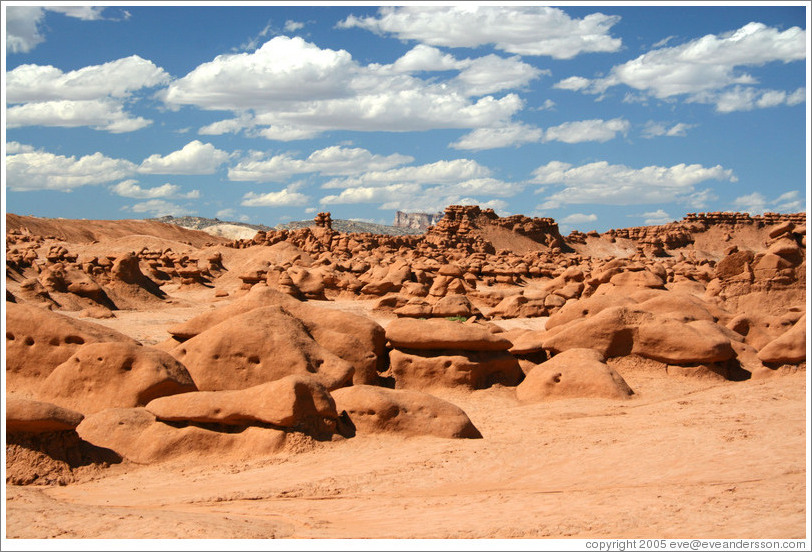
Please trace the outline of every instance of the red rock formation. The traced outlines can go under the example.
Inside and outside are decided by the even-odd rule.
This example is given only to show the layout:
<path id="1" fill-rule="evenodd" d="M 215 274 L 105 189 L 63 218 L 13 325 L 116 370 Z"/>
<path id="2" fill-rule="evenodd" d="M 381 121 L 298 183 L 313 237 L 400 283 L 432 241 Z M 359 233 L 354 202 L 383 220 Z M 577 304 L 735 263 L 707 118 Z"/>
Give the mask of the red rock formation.
<path id="1" fill-rule="evenodd" d="M 430 435 L 447 438 L 481 438 L 482 436 L 465 413 L 455 405 L 423 392 L 411 390 L 397 390 L 365 385 L 341 388 L 332 393 L 338 410 L 347 412 L 358 433 L 396 433 L 404 435 Z"/>
<path id="2" fill-rule="evenodd" d="M 534 368 L 516 389 L 517 398 L 522 402 L 541 402 L 547 400 L 567 398 L 596 398 L 627 399 L 634 393 L 624 379 L 612 368 L 607 365 L 603 355 L 592 349 L 573 348 L 563 352 Z"/>

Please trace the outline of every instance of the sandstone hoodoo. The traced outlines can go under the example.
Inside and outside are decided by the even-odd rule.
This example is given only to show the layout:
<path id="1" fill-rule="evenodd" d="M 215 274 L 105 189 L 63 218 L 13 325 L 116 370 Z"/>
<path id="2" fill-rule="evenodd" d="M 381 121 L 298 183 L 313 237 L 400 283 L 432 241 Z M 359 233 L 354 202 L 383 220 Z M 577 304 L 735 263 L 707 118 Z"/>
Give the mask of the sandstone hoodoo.
<path id="1" fill-rule="evenodd" d="M 196 387 L 185 367 L 167 353 L 158 349 L 124 342 L 88 343 L 79 347 L 71 357 L 55 368 L 42 384 L 38 395 L 57 404 L 78 410 L 87 415 L 106 408 L 143 406 L 157 397 L 195 391 Z"/>
<path id="2" fill-rule="evenodd" d="M 89 322 L 78 320 L 65 315 L 26 304 L 19 304 L 6 302 L 6 389 L 24 392 L 38 389 L 55 368 L 67 360 L 84 344 L 95 343 L 121 342 L 136 345 L 136 340 L 110 328 Z"/>
<path id="3" fill-rule="evenodd" d="M 120 463 L 122 459 L 113 451 L 95 446 L 81 439 L 75 431 L 84 418 L 81 413 L 46 402 L 10 395 L 6 398 L 6 482 L 17 485 L 65 485 L 75 481 L 78 473 L 97 473 L 113 464 Z"/>
<path id="4" fill-rule="evenodd" d="M 375 386 L 358 385 L 337 390 L 333 393 L 338 410 L 347 412 L 351 421 L 359 433 L 394 433 L 406 436 L 419 435 L 429 435 L 448 438 L 482 438 L 481 434 L 474 426 L 468 417 L 459 407 L 426 393 L 410 390 L 393 390 Z"/>
<path id="5" fill-rule="evenodd" d="M 11 433 L 40 433 L 71 430 L 75 429 L 84 417 L 81 413 L 60 407 L 49 403 L 11 396 L 6 399 L 6 430 Z"/>
<path id="6" fill-rule="evenodd" d="M 353 497 L 358 487 L 383 481 L 417 489 L 420 503 L 474 488 L 480 502 L 495 500 L 490 488 L 503 471 L 511 474 L 508 499 L 527 483 L 545 490 L 579 488 L 570 462 L 603 470 L 602 483 L 630 485 L 616 470 L 673 461 L 662 473 L 690 479 L 692 461 L 679 451 L 708 441 L 704 455 L 753 460 L 795 435 L 781 431 L 793 423 L 782 400 L 803 395 L 806 364 L 806 214 L 693 213 L 666 225 L 561 234 L 554 219 L 498 215 L 491 209 L 454 204 L 437 216 L 399 214 L 398 224 L 423 232 L 399 235 L 346 232 L 330 212 L 319 212 L 309 225 L 259 229 L 251 238 L 227 239 L 166 223 L 127 221 L 65 221 L 6 215 L 6 371 L 7 485 L 70 485 L 92 479 L 112 497 L 154 475 L 179 477 L 197 509 L 216 503 L 229 515 L 245 499 L 257 500 L 258 511 L 280 499 L 305 511 L 322 507 L 313 499 Z M 731 481 L 752 481 L 748 469 L 726 466 Z M 756 433 L 750 415 L 757 410 L 769 430 Z M 242 490 L 218 491 L 230 472 Z M 355 517 L 369 516 L 362 502 L 346 503 Z M 152 481 L 149 489 L 166 489 L 165 481 Z M 206 479 L 206 496 L 193 492 Z M 767 448 L 747 448 L 762 437 Z M 307 526 L 318 527 L 324 509 Z M 189 516 L 189 501 L 176 509 Z M 715 470 L 701 480 L 719 479 Z M 11 500 L 12 509 L 28 503 Z"/>
<path id="7" fill-rule="evenodd" d="M 274 427 L 300 431 L 318 437 L 328 437 L 335 433 L 338 416 L 334 399 L 327 390 L 313 378 L 306 376 L 288 376 L 275 381 L 236 391 L 204 391 L 157 398 L 146 405 L 146 410 L 154 415 L 158 420 L 166 422 L 209 423 L 239 426 L 268 424 Z"/>
<path id="8" fill-rule="evenodd" d="M 332 390 L 351 383 L 354 371 L 353 366 L 319 344 L 309 333 L 302 322 L 279 307 L 272 306 L 259 308 L 230 317 L 172 349 L 170 353 L 186 366 L 198 389 L 205 391 L 240 389 L 269 382 L 292 374 L 314 374 L 318 381 Z"/>
<path id="9" fill-rule="evenodd" d="M 601 398 L 624 399 L 634 394 L 624 379 L 612 368 L 606 365 L 604 356 L 593 349 L 575 349 L 568 350 L 537 366 L 516 389 L 518 399 L 523 402 L 535 402 L 554 399 L 569 398 Z"/>
<path id="10" fill-rule="evenodd" d="M 182 458 L 194 457 L 199 459 L 214 458 L 224 461 L 261 457 L 277 453 L 284 448 L 288 434 L 283 430 L 253 425 L 237 427 L 227 431 L 200 425 L 162 422 L 143 407 L 106 409 L 91 415 L 83 420 L 76 429 L 77 434 L 85 441 L 98 447 L 112 451 L 127 461 L 137 464 L 154 464 Z"/>
<path id="11" fill-rule="evenodd" d="M 495 384 L 516 385 L 522 378 L 523 374 L 516 358 L 507 352 L 512 343 L 492 330 L 496 328 L 481 324 L 467 324 L 446 320 L 431 320 L 399 319 L 389 323 L 386 329 L 386 336 L 393 349 L 390 354 L 390 371 L 394 377 L 397 386 L 417 388 L 448 387 L 460 386 L 475 389 L 481 389 Z"/>

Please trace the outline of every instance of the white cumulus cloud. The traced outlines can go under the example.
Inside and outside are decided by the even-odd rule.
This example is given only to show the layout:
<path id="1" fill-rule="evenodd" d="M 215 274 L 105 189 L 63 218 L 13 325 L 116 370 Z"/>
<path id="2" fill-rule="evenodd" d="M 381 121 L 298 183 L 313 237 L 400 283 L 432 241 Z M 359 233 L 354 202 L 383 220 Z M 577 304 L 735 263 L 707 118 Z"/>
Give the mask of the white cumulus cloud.
<path id="1" fill-rule="evenodd" d="M 669 223 L 674 221 L 674 218 L 670 216 L 667 212 L 662 209 L 656 209 L 658 210 L 643 213 L 642 216 L 644 219 L 644 225 L 661 225 Z"/>
<path id="2" fill-rule="evenodd" d="M 568 143 L 577 143 L 589 141 L 605 142 L 615 138 L 618 133 L 625 135 L 628 131 L 630 127 L 629 121 L 621 118 L 618 118 L 606 121 L 599 119 L 569 122 L 553 127 L 548 128 L 544 134 L 544 141 L 558 141 Z"/>
<path id="3" fill-rule="evenodd" d="M 293 33 L 303 28 L 306 24 L 292 20 L 286 20 L 284 27 L 284 31 Z"/>
<path id="4" fill-rule="evenodd" d="M 6 120 L 7 128 L 13 128 L 29 126 L 79 127 L 85 126 L 98 130 L 103 130 L 113 133 L 119 133 L 135 131 L 150 125 L 153 121 L 139 117 L 133 117 L 125 112 L 121 103 L 111 99 L 87 100 L 75 101 L 71 100 L 36 102 L 22 104 L 9 107 L 6 112 Z"/>
<path id="5" fill-rule="evenodd" d="M 370 171 L 357 176 L 340 179 L 333 179 L 324 184 L 322 188 L 346 188 L 368 186 L 384 186 L 395 183 L 410 182 L 429 184 L 455 183 L 467 180 L 490 177 L 491 170 L 471 159 L 456 159 L 451 161 L 444 160 L 422 165 L 402 167 L 383 171 Z"/>
<path id="6" fill-rule="evenodd" d="M 542 71 L 524 62 L 517 56 L 505 58 L 491 54 L 486 56 L 464 62 L 465 67 L 450 84 L 460 85 L 467 95 L 478 96 L 499 92 L 503 90 L 518 89 L 525 87 L 528 83 L 541 75 Z"/>
<path id="7" fill-rule="evenodd" d="M 169 106 L 196 105 L 205 109 L 224 110 L 236 110 L 261 106 L 261 102 L 290 101 L 300 100 L 303 95 L 309 99 L 328 98 L 347 94 L 347 74 L 356 68 L 350 54 L 345 50 L 322 49 L 297 37 L 291 38 L 280 36 L 272 39 L 252 53 L 225 54 L 200 65 L 184 77 L 172 82 L 164 94 L 164 100 Z"/>
<path id="8" fill-rule="evenodd" d="M 213 174 L 219 166 L 228 160 L 229 156 L 225 151 L 219 150 L 210 143 L 203 143 L 198 140 L 194 140 L 186 145 L 180 150 L 171 153 L 165 156 L 154 154 L 144 160 L 138 168 L 138 172 L 149 174 L 179 174 L 196 175 Z"/>
<path id="9" fill-rule="evenodd" d="M 579 224 L 596 221 L 598 219 L 597 215 L 593 214 L 573 213 L 561 219 L 560 222 L 566 224 Z"/>
<path id="10" fill-rule="evenodd" d="M 474 48 L 478 46 L 493 44 L 496 49 L 515 54 L 533 56 L 548 56 L 558 59 L 570 59 L 584 52 L 613 52 L 621 49 L 622 41 L 609 35 L 611 29 L 621 18 L 593 12 L 581 19 L 573 19 L 559 8 L 528 6 L 461 6 L 424 6 L 382 7 L 376 16 L 364 17 L 351 16 L 338 24 L 341 28 L 360 27 L 379 34 L 392 34 L 403 40 L 412 40 L 433 46 Z"/>
<path id="11" fill-rule="evenodd" d="M 644 138 L 652 138 L 660 136 L 679 137 L 687 136 L 687 130 L 695 127 L 697 125 L 693 125 L 684 123 L 678 123 L 671 125 L 671 123 L 648 121 L 644 126 L 641 133 Z"/>
<path id="12" fill-rule="evenodd" d="M 777 62 L 787 63 L 805 60 L 807 38 L 806 31 L 798 27 L 792 27 L 783 31 L 757 22 L 750 22 L 737 30 L 717 35 L 710 34 L 680 45 L 653 49 L 637 58 L 613 67 L 607 76 L 594 79 L 570 77 L 557 83 L 554 87 L 599 94 L 614 86 L 625 85 L 660 99 L 684 96 L 689 100 L 717 104 L 717 109 L 722 112 L 758 107 L 768 107 L 786 101 L 785 97 L 778 101 L 776 92 L 750 89 L 758 80 L 742 69 Z"/>
<path id="13" fill-rule="evenodd" d="M 680 201 L 696 204 L 704 197 L 694 189 L 696 185 L 709 180 L 738 181 L 732 171 L 719 166 L 706 167 L 696 164 L 680 164 L 669 167 L 651 166 L 636 169 L 621 165 L 612 165 L 604 161 L 577 166 L 558 161 L 553 161 L 536 169 L 531 182 L 544 185 L 563 185 L 563 189 L 548 196 L 542 207 L 546 209 L 557 208 L 564 204 L 593 204 L 624 205 L 647 204 Z"/>
<path id="14" fill-rule="evenodd" d="M 214 60 L 201 64 L 185 76 L 174 81 L 159 95 L 168 107 L 175 109 L 185 105 L 193 105 L 206 110 L 222 110 L 234 113 L 234 117 L 206 125 L 199 132 L 207 134 L 244 132 L 248 135 L 283 141 L 312 138 L 328 130 L 382 131 L 403 132 L 453 128 L 469 129 L 506 126 L 525 103 L 515 92 L 497 98 L 489 93 L 523 86 L 543 72 L 515 58 L 501 60 L 495 56 L 461 61 L 445 57 L 434 51 L 413 51 L 391 65 L 361 65 L 345 50 L 323 49 L 298 37 L 277 36 L 252 52 L 216 56 Z M 456 76 L 425 80 L 410 74 L 411 70 L 434 68 L 446 62 L 459 71 Z"/>
<path id="15" fill-rule="evenodd" d="M 7 111 L 7 127 L 12 128 L 26 126 L 89 127 L 114 133 L 130 132 L 149 126 L 152 121 L 139 116 L 133 116 L 125 111 L 125 101 L 131 100 L 137 91 L 163 84 L 169 80 L 169 75 L 153 63 L 138 56 L 131 56 L 100 65 L 90 66 L 66 73 L 55 67 L 30 64 L 21 65 L 6 73 Z"/>
<path id="16" fill-rule="evenodd" d="M 85 20 L 93 20 L 102 19 L 102 11 L 106 8 L 89 6 L 43 7 L 21 5 L 23 6 L 8 6 L 5 11 L 6 27 L 6 46 L 8 51 L 12 53 L 27 53 L 45 40 L 40 27 L 47 11 L 60 12 L 67 16 Z"/>
<path id="17" fill-rule="evenodd" d="M 367 187 L 363 186 L 354 187 L 345 189 L 338 195 L 330 195 L 323 197 L 319 202 L 324 205 L 339 204 L 377 203 L 389 202 L 400 199 L 405 196 L 412 196 L 420 193 L 421 189 L 419 184 L 409 183 L 411 184 L 395 184 L 384 186 Z"/>
<path id="18" fill-rule="evenodd" d="M 503 210 L 507 208 L 507 203 L 498 197 L 512 197 L 525 187 L 521 184 L 500 181 L 492 178 L 476 178 L 459 182 L 449 182 L 438 184 L 427 184 L 415 182 L 401 182 L 384 185 L 358 185 L 345 188 L 340 193 L 323 197 L 319 202 L 324 205 L 337 204 L 359 204 L 378 203 L 380 209 L 389 209 L 428 212 L 442 211 L 446 206 L 454 204 L 478 205 Z"/>
<path id="19" fill-rule="evenodd" d="M 465 67 L 465 63 L 458 60 L 451 54 L 445 53 L 435 47 L 422 44 L 418 44 L 398 59 L 390 68 L 395 72 L 402 73 L 426 71 L 438 71 L 459 70 Z"/>
<path id="20" fill-rule="evenodd" d="M 12 191 L 51 190 L 69 191 L 82 186 L 102 184 L 126 178 L 134 173 L 136 165 L 126 160 L 109 158 L 98 152 L 78 158 L 58 155 L 42 151 L 29 151 L 6 156 L 6 186 Z"/>
<path id="21" fill-rule="evenodd" d="M 32 152 L 36 149 L 32 146 L 24 144 L 20 144 L 19 142 L 14 141 L 6 143 L 6 154 L 8 155 L 20 153 Z"/>
<path id="22" fill-rule="evenodd" d="M 578 76 L 573 76 L 561 80 L 553 85 L 553 88 L 576 91 L 583 90 L 587 88 L 591 85 L 592 81 L 586 78 Z"/>
<path id="23" fill-rule="evenodd" d="M 6 73 L 6 87 L 7 99 L 9 103 L 37 102 L 53 100 L 92 100 L 108 96 L 116 98 L 123 98 L 144 87 L 152 87 L 169 82 L 169 74 L 149 60 L 134 55 L 106 63 L 65 72 L 55 67 L 29 64 L 21 65 Z"/>
<path id="24" fill-rule="evenodd" d="M 102 13 L 105 8 L 103 7 L 89 6 L 65 6 L 57 7 L 56 6 L 46 8 L 50 11 L 58 12 L 70 17 L 88 21 L 103 19 Z"/>
<path id="25" fill-rule="evenodd" d="M 39 25 L 46 11 L 41 7 L 29 6 L 8 6 L 5 11 L 6 23 L 6 46 L 8 51 L 12 53 L 25 53 L 30 51 L 36 46 L 44 41 L 44 37 L 40 34 Z"/>
<path id="26" fill-rule="evenodd" d="M 334 175 L 357 174 L 367 170 L 386 170 L 413 161 L 412 157 L 399 154 L 393 154 L 386 156 L 374 154 L 363 148 L 344 148 L 337 145 L 312 152 L 306 159 L 296 158 L 289 154 L 282 154 L 267 158 L 259 152 L 252 154 L 241 160 L 227 172 L 231 181 L 252 181 L 259 182 L 282 181 L 296 174 L 316 173 L 324 175 Z"/>
<path id="27" fill-rule="evenodd" d="M 518 146 L 528 143 L 540 142 L 544 134 L 542 129 L 521 123 L 495 128 L 484 128 L 476 129 L 465 135 L 455 142 L 451 143 L 449 147 L 460 150 L 483 150 L 500 148 L 512 146 Z"/>
<path id="28" fill-rule="evenodd" d="M 755 192 L 738 197 L 732 202 L 735 210 L 749 213 L 752 215 L 760 215 L 766 212 L 792 213 L 805 211 L 805 206 L 804 201 L 797 191 L 789 191 L 773 199 L 769 199 L 763 194 L 759 192 Z"/>
<path id="29" fill-rule="evenodd" d="M 260 194 L 254 192 L 250 192 L 244 195 L 241 205 L 252 207 L 271 207 L 294 206 L 302 206 L 310 203 L 310 197 L 304 194 L 286 188 L 279 191 Z"/>
<path id="30" fill-rule="evenodd" d="M 147 213 L 151 214 L 155 217 L 168 216 L 166 215 L 177 216 L 190 215 L 196 213 L 189 208 L 172 203 L 162 199 L 151 199 L 147 201 L 138 203 L 131 206 L 125 206 L 123 210 L 139 213 Z"/>
<path id="31" fill-rule="evenodd" d="M 781 90 L 763 89 L 757 89 L 753 87 L 736 86 L 722 92 L 713 94 L 698 94 L 691 101 L 715 104 L 717 111 L 723 113 L 738 111 L 749 111 L 756 109 L 775 107 L 781 105 L 795 105 L 805 101 L 805 88 L 801 87 L 790 93 Z"/>
<path id="32" fill-rule="evenodd" d="M 110 190 L 117 195 L 123 197 L 139 199 L 172 198 L 177 198 L 196 199 L 201 195 L 197 189 L 184 194 L 180 193 L 182 187 L 170 183 L 166 183 L 160 186 L 149 188 L 143 188 L 139 185 L 137 180 L 132 179 L 128 179 L 110 187 Z"/>

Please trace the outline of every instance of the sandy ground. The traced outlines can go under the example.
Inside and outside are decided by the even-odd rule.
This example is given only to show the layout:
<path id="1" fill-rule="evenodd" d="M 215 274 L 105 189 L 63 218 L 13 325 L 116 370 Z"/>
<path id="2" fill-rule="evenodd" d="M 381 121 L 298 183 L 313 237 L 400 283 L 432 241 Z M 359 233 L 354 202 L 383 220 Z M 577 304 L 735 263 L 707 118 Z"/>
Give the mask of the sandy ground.
<path id="1" fill-rule="evenodd" d="M 117 464 L 88 480 L 62 487 L 6 487 L 7 538 L 139 539 L 144 538 L 238 538 L 509 539 L 650 537 L 671 538 L 806 538 L 806 371 L 756 381 L 730 382 L 670 375 L 641 364 L 622 362 L 615 366 L 636 393 L 629 401 L 570 399 L 527 405 L 518 404 L 513 388 L 497 387 L 480 391 L 436 390 L 432 393 L 461 407 L 485 437 L 478 440 L 455 440 L 430 437 L 364 436 L 302 445 L 301 450 L 224 465 L 215 458 L 187 458 L 152 466 Z M 167 338 L 166 328 L 214 306 L 211 290 L 203 290 L 157 310 L 118 312 L 117 318 L 99 321 L 151 345 Z M 334 302 L 328 306 L 369 315 L 370 301 Z M 544 320 L 511 321 L 507 326 L 538 327 Z M 384 325 L 390 316 L 374 315 Z"/>

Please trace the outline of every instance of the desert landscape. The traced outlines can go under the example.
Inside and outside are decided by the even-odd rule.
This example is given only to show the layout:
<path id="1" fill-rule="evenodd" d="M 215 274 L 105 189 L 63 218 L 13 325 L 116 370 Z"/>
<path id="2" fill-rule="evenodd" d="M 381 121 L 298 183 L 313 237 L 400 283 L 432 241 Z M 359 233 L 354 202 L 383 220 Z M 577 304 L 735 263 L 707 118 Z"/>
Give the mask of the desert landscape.
<path id="1" fill-rule="evenodd" d="M 252 239 L 232 239 L 157 221 L 48 219 L 7 214 L 5 302 L 6 536 L 10 539 L 184 538 L 189 539 L 406 539 L 713 538 L 802 539 L 806 536 L 806 216 L 799 214 L 693 213 L 666 225 L 561 235 L 553 218 L 499 217 L 492 209 L 453 205 L 422 234 L 396 235 L 336 232 L 329 212 L 318 213 L 309 228 L 259 231 Z"/>

